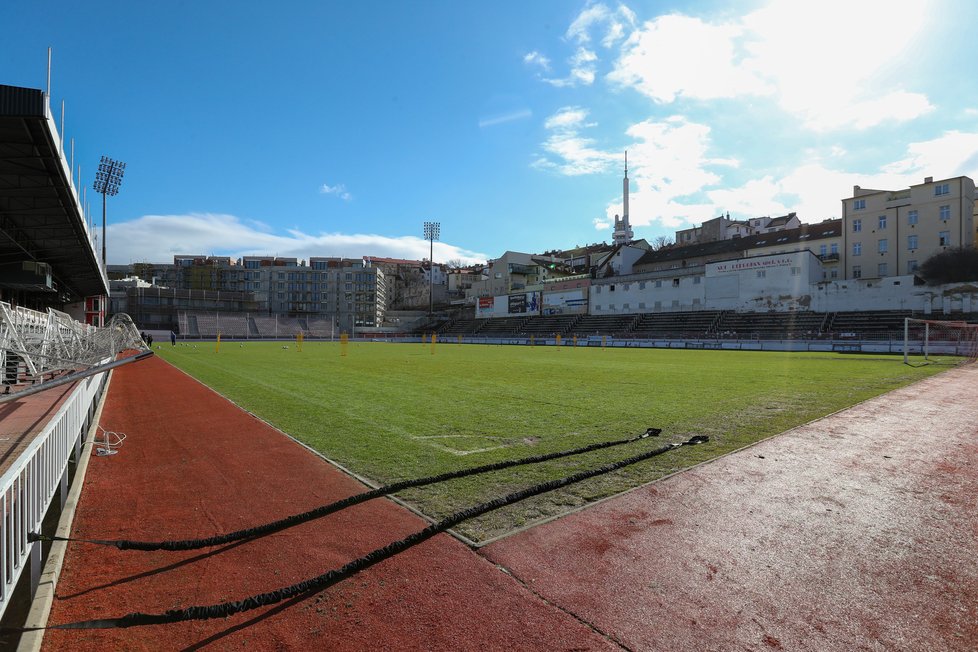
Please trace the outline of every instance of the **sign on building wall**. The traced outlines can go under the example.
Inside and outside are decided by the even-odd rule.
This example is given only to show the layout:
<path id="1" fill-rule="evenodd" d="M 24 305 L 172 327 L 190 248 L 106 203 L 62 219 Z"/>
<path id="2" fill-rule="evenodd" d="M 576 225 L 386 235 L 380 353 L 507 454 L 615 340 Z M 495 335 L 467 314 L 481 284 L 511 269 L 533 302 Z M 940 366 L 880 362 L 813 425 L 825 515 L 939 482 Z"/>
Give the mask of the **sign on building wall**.
<path id="1" fill-rule="evenodd" d="M 511 314 L 520 314 L 526 312 L 526 294 L 508 295 L 508 312 Z"/>
<path id="2" fill-rule="evenodd" d="M 743 259 L 727 262 L 713 264 L 713 272 L 717 274 L 738 272 L 756 269 L 761 269 L 783 267 L 791 267 L 794 259 L 790 256 L 774 256 L 752 259 Z"/>
<path id="3" fill-rule="evenodd" d="M 514 316 L 540 314 L 541 292 L 527 292 L 510 295 L 504 295 L 496 297 L 480 297 L 476 306 L 476 317 L 484 318 Z"/>
<path id="4" fill-rule="evenodd" d="M 587 312 L 587 298 L 583 289 L 576 289 L 563 291 L 543 293 L 543 297 L 542 314 L 547 315 L 574 314 L 583 314 Z"/>
<path id="5" fill-rule="evenodd" d="M 487 318 L 493 316 L 494 308 L 494 297 L 489 296 L 487 297 L 479 297 L 476 310 L 476 318 Z"/>

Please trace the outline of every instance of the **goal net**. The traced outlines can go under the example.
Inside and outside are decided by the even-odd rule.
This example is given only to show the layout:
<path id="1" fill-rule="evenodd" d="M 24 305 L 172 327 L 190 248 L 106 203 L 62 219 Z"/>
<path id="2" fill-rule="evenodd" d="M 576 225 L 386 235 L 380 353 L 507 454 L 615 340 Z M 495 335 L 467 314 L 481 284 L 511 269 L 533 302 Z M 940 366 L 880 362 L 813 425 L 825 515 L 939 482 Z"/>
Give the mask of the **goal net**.
<path id="1" fill-rule="evenodd" d="M 905 364 L 914 359 L 926 362 L 933 362 L 935 357 L 953 356 L 967 362 L 974 362 L 978 356 L 978 324 L 970 324 L 964 321 L 948 321 L 905 318 L 903 355 Z"/>

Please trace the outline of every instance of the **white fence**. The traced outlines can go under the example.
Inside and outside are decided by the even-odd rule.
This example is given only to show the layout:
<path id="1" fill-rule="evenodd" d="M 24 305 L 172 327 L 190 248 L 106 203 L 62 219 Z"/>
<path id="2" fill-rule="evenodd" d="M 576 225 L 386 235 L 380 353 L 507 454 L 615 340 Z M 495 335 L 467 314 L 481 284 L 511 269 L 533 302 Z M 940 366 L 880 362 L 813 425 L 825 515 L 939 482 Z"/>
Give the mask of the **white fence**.
<path id="1" fill-rule="evenodd" d="M 40 533 L 45 513 L 60 489 L 62 507 L 67 496 L 67 488 L 69 459 L 74 451 L 75 463 L 80 459 L 81 447 L 93 409 L 102 391 L 108 371 L 78 381 L 73 392 L 41 432 L 0 478 L 0 609 L 0 618 L 9 604 L 13 592 L 30 558 L 32 577 L 32 593 L 37 584 L 41 567 L 41 542 L 28 542 L 28 533 Z"/>

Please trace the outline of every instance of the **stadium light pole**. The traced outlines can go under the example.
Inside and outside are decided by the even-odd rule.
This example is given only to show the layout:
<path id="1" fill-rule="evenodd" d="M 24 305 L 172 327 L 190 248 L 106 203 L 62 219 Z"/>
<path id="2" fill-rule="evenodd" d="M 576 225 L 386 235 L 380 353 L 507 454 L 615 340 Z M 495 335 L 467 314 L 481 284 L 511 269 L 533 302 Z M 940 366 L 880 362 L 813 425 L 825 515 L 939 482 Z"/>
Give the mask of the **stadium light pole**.
<path id="1" fill-rule="evenodd" d="M 93 187 L 95 191 L 103 195 L 102 254 L 103 273 L 107 273 L 106 246 L 106 199 L 107 195 L 115 196 L 118 192 L 125 170 L 126 164 L 102 155 Z"/>
<path id="2" fill-rule="evenodd" d="M 431 319 L 433 312 L 433 277 L 434 273 L 433 262 L 433 242 L 439 239 L 440 235 L 440 222 L 426 222 L 424 224 L 424 238 L 430 241 L 429 268 L 429 319 Z"/>

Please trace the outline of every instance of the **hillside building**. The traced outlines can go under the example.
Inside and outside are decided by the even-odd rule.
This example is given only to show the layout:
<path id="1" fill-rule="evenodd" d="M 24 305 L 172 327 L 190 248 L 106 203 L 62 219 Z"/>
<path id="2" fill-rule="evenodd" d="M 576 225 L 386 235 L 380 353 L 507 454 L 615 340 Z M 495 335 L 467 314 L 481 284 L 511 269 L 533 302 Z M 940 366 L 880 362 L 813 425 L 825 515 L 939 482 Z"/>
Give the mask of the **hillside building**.
<path id="1" fill-rule="evenodd" d="M 962 176 L 935 181 L 931 176 L 905 190 L 874 190 L 854 186 L 853 196 L 842 200 L 844 226 L 841 250 L 842 267 L 846 278 L 880 278 L 914 273 L 927 258 L 949 248 L 976 246 L 975 185 L 972 179 Z"/>

